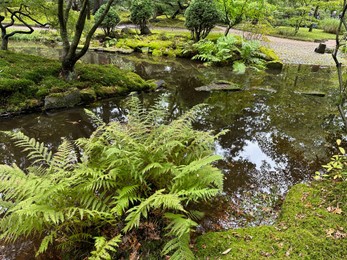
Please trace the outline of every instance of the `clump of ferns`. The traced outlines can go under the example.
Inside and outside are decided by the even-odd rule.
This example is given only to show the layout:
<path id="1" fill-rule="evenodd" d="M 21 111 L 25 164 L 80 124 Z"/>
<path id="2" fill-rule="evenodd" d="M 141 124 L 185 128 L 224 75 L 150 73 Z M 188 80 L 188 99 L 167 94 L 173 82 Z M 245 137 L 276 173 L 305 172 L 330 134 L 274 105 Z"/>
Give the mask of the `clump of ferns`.
<path id="1" fill-rule="evenodd" d="M 197 131 L 192 128 L 192 122 L 196 119 L 201 106 L 197 106 L 171 122 L 165 122 L 166 110 L 161 107 L 159 102 L 149 110 L 145 110 L 135 96 L 128 101 L 129 111 L 126 123 L 115 122 L 105 123 L 89 111 L 85 111 L 98 127 L 89 138 L 81 138 L 72 143 L 64 138 L 56 153 L 52 154 L 44 144 L 26 136 L 20 132 L 6 132 L 34 163 L 24 171 L 16 165 L 0 165 L 0 177 L 1 207 L 5 215 L 0 219 L 1 238 L 11 242 L 23 237 L 38 235 L 42 237 L 42 242 L 37 251 L 37 256 L 52 247 L 58 247 L 63 253 L 70 252 L 92 259 L 111 259 L 120 255 L 130 240 L 143 239 L 143 228 L 150 228 L 147 238 L 165 243 L 161 251 L 161 255 L 170 255 L 171 259 L 193 259 L 194 256 L 189 246 L 190 236 L 203 212 L 191 210 L 191 205 L 207 201 L 221 192 L 223 184 L 223 174 L 212 164 L 221 157 L 214 154 L 214 142 L 222 133 L 214 135 L 210 132 Z M 133 256 L 141 253 L 139 247 L 133 246 L 132 250 L 127 249 Z"/>

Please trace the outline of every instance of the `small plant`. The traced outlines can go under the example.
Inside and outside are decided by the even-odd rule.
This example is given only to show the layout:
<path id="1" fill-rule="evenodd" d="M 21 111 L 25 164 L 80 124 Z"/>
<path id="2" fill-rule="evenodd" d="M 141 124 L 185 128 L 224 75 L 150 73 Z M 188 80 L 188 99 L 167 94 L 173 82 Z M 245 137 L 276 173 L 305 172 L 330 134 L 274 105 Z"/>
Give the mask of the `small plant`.
<path id="1" fill-rule="evenodd" d="M 202 213 L 193 209 L 201 202 L 209 199 L 221 192 L 223 184 L 223 174 L 211 164 L 221 158 L 214 154 L 214 141 L 220 135 L 194 130 L 191 123 L 197 118 L 197 113 L 201 107 L 196 107 L 179 118 L 171 122 L 166 122 L 167 114 L 158 102 L 150 111 L 145 111 L 137 98 L 133 97 L 129 103 L 129 112 L 126 123 L 116 122 L 105 123 L 93 114 L 87 111 L 97 128 L 89 138 L 82 138 L 73 143 L 64 139 L 56 153 L 52 153 L 44 144 L 26 136 L 20 132 L 5 132 L 25 151 L 29 153 L 28 159 L 32 160 L 32 165 L 23 171 L 16 165 L 0 165 L 0 187 L 1 197 L 0 206 L 3 216 L 0 220 L 1 238 L 10 243 L 22 237 L 37 236 L 42 239 L 37 254 L 43 253 L 51 247 L 58 248 L 68 259 L 100 259 L 139 258 L 146 249 L 139 246 L 150 241 L 155 244 L 155 248 L 162 248 L 162 255 L 170 255 L 170 259 L 193 259 L 193 254 L 189 247 L 190 235 Z"/>
<path id="2" fill-rule="evenodd" d="M 101 24 L 100 27 L 103 29 L 105 36 L 112 36 L 112 35 L 114 32 L 115 27 L 117 26 L 120 21 L 120 18 L 115 8 L 111 6 L 111 7 L 108 12 Z M 104 12 L 106 7 L 105 3 L 104 5 L 101 6 L 95 14 L 95 20 L 97 21 Z"/>
<path id="3" fill-rule="evenodd" d="M 322 174 L 321 172 L 317 171 L 315 174 L 315 179 L 318 180 L 322 178 L 326 178 L 339 179 L 346 180 L 347 178 L 347 155 L 345 150 L 342 146 L 341 148 L 341 142 L 342 142 L 339 138 L 336 142 L 338 146 L 339 153 L 331 157 L 330 162 L 325 165 L 323 165 L 323 168 L 326 168 L 325 173 Z"/>

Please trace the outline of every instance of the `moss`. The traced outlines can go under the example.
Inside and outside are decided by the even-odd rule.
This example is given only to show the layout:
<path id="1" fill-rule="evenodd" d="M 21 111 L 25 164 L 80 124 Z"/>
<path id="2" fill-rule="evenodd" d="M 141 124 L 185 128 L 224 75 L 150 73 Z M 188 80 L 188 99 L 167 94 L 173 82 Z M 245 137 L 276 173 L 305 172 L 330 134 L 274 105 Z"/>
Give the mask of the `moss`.
<path id="1" fill-rule="evenodd" d="M 344 212 L 347 212 L 347 183 L 315 183 L 310 186 L 302 184 L 296 185 L 290 190 L 284 203 L 281 215 L 276 225 L 272 226 L 266 226 L 254 227 L 231 230 L 223 232 L 212 232 L 201 236 L 197 239 L 196 248 L 198 258 L 205 259 L 261 259 L 265 258 L 276 259 L 282 259 L 286 258 L 295 259 L 345 259 L 347 256 L 347 224 L 345 220 Z"/>
<path id="2" fill-rule="evenodd" d="M 275 51 L 264 46 L 261 46 L 259 49 L 261 53 L 263 53 L 265 55 L 265 59 L 269 61 L 279 61 L 280 59 L 278 55 L 274 52 Z"/>
<path id="3" fill-rule="evenodd" d="M 98 65 L 82 64 L 76 65 L 77 80 L 65 81 L 59 77 L 59 73 L 61 64 L 57 61 L 31 55 L 19 54 L 10 52 L 0 51 L 0 63 L 3 67 L 0 76 L 0 113 L 7 113 L 24 111 L 43 103 L 43 101 L 49 94 L 53 98 L 55 94 L 67 93 L 72 90 L 81 90 L 81 100 L 84 102 L 91 102 L 97 98 L 127 93 L 134 91 L 148 90 L 153 88 L 153 83 L 144 80 L 136 74 L 131 72 L 126 72 L 111 65 L 107 66 Z M 103 92 L 99 90 L 103 88 Z"/>

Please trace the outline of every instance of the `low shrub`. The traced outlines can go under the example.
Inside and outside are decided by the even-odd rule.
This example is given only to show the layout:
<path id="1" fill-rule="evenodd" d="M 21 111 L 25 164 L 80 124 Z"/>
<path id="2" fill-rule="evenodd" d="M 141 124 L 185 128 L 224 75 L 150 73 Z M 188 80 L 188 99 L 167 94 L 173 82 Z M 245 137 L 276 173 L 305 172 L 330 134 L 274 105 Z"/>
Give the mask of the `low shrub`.
<path id="1" fill-rule="evenodd" d="M 331 18 L 327 18 L 322 20 L 319 22 L 319 25 L 323 31 L 327 33 L 336 34 L 339 26 L 340 20 L 338 19 Z"/>

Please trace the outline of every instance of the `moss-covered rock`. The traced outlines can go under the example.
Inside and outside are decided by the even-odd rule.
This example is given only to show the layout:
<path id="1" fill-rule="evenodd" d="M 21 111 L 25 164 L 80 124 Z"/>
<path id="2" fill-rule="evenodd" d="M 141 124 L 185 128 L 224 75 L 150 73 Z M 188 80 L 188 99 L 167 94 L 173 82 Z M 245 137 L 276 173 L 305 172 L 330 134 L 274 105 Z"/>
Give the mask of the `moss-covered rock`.
<path id="1" fill-rule="evenodd" d="M 347 212 L 347 183 L 337 183 L 327 182 L 325 183 L 315 183 L 311 185 L 300 184 L 295 186 L 290 190 L 284 203 L 280 217 L 276 225 L 272 226 L 264 226 L 236 229 L 223 232 L 213 232 L 202 235 L 197 239 L 196 248 L 196 252 L 199 259 L 265 259 L 263 258 L 275 259 L 347 259 L 347 224 L 345 220 L 345 212 Z"/>
<path id="2" fill-rule="evenodd" d="M 150 90 L 155 89 L 155 83 L 143 80 L 140 76 L 132 72 L 124 71 L 111 65 L 105 66 L 101 65 L 81 64 L 76 65 L 77 80 L 66 81 L 59 77 L 61 64 L 57 61 L 31 55 L 20 54 L 4 51 L 0 51 L 0 63 L 2 67 L 0 82 L 0 115 L 7 115 L 13 112 L 18 113 L 28 111 L 39 106 L 49 109 L 73 106 L 77 104 L 91 102 L 98 98 L 109 97 L 134 91 Z"/>

